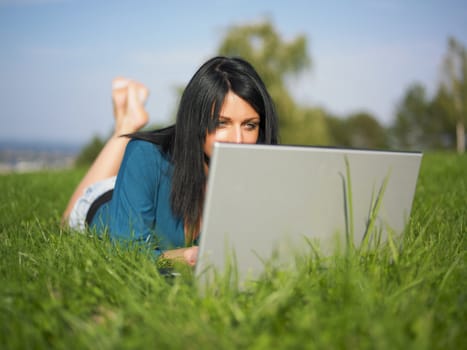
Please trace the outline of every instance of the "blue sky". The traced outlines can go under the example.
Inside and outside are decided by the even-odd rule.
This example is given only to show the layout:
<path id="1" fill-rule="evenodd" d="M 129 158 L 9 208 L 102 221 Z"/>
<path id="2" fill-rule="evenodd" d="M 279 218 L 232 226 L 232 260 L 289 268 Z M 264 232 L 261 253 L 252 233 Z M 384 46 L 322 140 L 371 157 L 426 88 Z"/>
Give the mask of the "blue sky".
<path id="1" fill-rule="evenodd" d="M 291 88 L 296 99 L 301 104 L 320 107 L 342 116 L 358 111 L 368 111 L 386 125 L 392 121 L 396 105 L 412 82 L 421 82 L 431 93 L 439 83 L 442 58 L 446 51 L 448 35 L 452 35 L 467 46 L 467 1 L 447 0 L 392 0 L 268 1 L 240 0 L 227 2 L 215 1 L 70 0 L 0 0 L 0 140 L 24 140 L 84 143 L 94 135 L 107 136 L 112 128 L 112 112 L 110 94 L 111 79 L 119 74 L 143 81 L 152 91 L 147 107 L 153 123 L 167 123 L 175 108 L 175 87 L 184 86 L 201 63 L 215 54 L 229 26 L 270 19 L 285 41 L 303 33 L 307 36 L 312 68 L 299 78 L 291 80 Z"/>

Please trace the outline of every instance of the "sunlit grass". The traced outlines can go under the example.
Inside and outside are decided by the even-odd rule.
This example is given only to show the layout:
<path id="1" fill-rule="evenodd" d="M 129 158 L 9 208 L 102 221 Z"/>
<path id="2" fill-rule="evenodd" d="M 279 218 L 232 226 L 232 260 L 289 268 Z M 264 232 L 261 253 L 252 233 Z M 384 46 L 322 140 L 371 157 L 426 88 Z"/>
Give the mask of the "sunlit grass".
<path id="1" fill-rule="evenodd" d="M 292 271 L 270 270 L 257 282 L 245 290 L 238 290 L 221 278 L 216 287 L 199 294 L 189 273 L 183 273 L 181 278 L 169 279 L 160 276 L 151 255 L 141 250 L 115 246 L 90 234 L 75 234 L 61 228 L 57 222 L 73 188 L 82 174 L 83 170 L 0 176 L 0 251 L 2 262 L 0 269 L 0 343 L 3 348 L 250 348 L 365 348 L 373 349 L 416 348 L 456 349 L 465 347 L 464 333 L 467 328 L 467 246 L 466 237 L 467 157 L 447 154 L 429 154 L 424 157 L 412 212 L 412 219 L 403 238 L 373 250 L 362 249 L 350 255 L 343 254 L 320 259 L 310 250 L 310 256 L 296 256 L 298 269 Z"/>

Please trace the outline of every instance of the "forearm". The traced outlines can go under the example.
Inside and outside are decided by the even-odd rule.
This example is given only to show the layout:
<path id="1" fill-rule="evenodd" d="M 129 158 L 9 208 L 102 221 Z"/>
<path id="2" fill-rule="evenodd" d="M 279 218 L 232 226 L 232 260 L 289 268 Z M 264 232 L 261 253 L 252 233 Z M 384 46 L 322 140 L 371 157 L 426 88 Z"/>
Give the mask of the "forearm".
<path id="1" fill-rule="evenodd" d="M 198 248 L 197 246 L 193 246 L 193 247 L 174 249 L 165 251 L 162 255 L 163 258 L 171 260 L 183 262 L 193 266 L 197 263 L 196 262 L 198 252 Z"/>

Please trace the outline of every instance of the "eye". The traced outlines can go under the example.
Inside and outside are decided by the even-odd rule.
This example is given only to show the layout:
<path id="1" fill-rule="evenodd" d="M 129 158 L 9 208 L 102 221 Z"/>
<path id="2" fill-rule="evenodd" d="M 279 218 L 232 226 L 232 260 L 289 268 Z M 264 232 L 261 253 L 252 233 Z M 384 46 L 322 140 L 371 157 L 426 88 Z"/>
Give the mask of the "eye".
<path id="1" fill-rule="evenodd" d="M 219 119 L 217 122 L 216 127 L 218 128 L 222 128 L 226 126 L 228 125 L 226 124 L 228 124 L 226 120 Z"/>
<path id="2" fill-rule="evenodd" d="M 259 126 L 259 122 L 257 121 L 249 121 L 251 122 L 247 122 L 245 125 L 248 130 L 256 130 Z"/>

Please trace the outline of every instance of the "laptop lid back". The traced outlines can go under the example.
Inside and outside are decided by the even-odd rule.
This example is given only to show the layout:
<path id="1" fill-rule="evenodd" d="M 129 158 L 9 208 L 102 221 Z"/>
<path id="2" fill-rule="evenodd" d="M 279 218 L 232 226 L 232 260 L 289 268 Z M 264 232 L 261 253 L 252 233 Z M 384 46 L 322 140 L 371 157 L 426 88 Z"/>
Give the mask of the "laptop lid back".
<path id="1" fill-rule="evenodd" d="M 333 148 L 267 145 L 240 145 L 224 143 L 216 143 L 213 150 L 203 215 L 199 255 L 195 273 L 205 278 L 215 270 L 222 272 L 228 263 L 234 261 L 239 279 L 254 278 L 264 269 L 264 262 L 273 260 L 278 263 L 291 263 L 296 252 L 312 243 L 324 254 L 331 253 L 336 247 L 345 245 L 349 240 L 358 247 L 364 238 L 386 240 L 388 232 L 400 235 L 409 219 L 422 153 L 341 149 Z"/>

